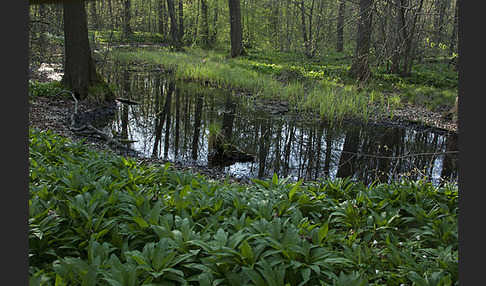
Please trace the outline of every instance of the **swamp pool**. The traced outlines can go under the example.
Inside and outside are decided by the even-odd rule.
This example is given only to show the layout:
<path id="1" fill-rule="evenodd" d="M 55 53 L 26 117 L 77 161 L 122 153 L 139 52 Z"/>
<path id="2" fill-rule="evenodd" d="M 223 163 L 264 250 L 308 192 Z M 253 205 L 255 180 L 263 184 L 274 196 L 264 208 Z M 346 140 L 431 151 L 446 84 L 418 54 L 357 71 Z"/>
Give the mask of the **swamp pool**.
<path id="1" fill-rule="evenodd" d="M 289 110 L 285 103 L 272 102 L 264 103 L 246 95 L 230 90 L 204 86 L 197 83 L 175 81 L 170 73 L 158 70 L 146 71 L 137 70 L 125 65 L 115 65 L 104 71 L 110 84 L 117 87 L 116 96 L 139 104 L 118 104 L 114 119 L 105 128 L 142 157 L 152 157 L 178 163 L 184 166 L 206 166 L 224 174 L 244 178 L 269 178 L 275 173 L 280 177 L 289 177 L 293 180 L 317 180 L 321 178 L 349 177 L 368 183 L 378 180 L 385 182 L 405 176 L 412 179 L 426 179 L 438 185 L 445 181 L 458 181 L 457 134 L 435 129 L 389 126 L 370 124 L 344 123 L 340 125 L 331 125 L 320 120 L 308 120 Z"/>

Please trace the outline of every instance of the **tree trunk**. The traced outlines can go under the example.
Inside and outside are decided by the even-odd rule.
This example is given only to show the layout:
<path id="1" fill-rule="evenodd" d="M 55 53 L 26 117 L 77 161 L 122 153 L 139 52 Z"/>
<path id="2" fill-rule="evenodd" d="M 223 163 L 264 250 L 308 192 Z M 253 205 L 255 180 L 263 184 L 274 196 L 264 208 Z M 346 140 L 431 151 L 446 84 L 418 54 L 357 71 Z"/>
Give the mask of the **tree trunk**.
<path id="1" fill-rule="evenodd" d="M 373 0 L 360 0 L 360 14 L 358 26 L 357 45 L 355 55 L 350 71 L 350 76 L 355 78 L 361 81 L 366 81 L 371 75 L 371 73 L 368 60 L 369 56 L 370 43 L 372 30 L 372 12 Z"/>
<path id="2" fill-rule="evenodd" d="M 435 0 L 435 3 L 436 15 L 434 23 L 435 33 L 435 42 L 437 45 L 442 42 L 443 42 L 444 21 L 447 8 L 450 5 L 449 0 Z"/>
<path id="3" fill-rule="evenodd" d="M 341 0 L 339 6 L 338 18 L 337 23 L 337 46 L 336 51 L 339 52 L 343 52 L 344 38 L 344 20 L 346 5 L 345 7 L 346 1 L 347 0 Z"/>
<path id="4" fill-rule="evenodd" d="M 242 34 L 241 17 L 240 0 L 228 0 L 229 5 L 230 21 L 231 46 L 231 57 L 237 57 L 245 54 L 242 44 Z"/>
<path id="5" fill-rule="evenodd" d="M 173 0 L 167 0 L 167 5 L 169 13 L 170 23 L 170 31 L 172 43 L 173 47 L 177 50 L 181 49 L 180 48 L 180 44 L 179 41 L 177 24 Z"/>
<path id="6" fill-rule="evenodd" d="M 280 44 L 279 37 L 279 12 L 280 8 L 279 6 L 280 1 L 278 0 L 272 0 L 270 1 L 271 7 L 271 14 L 270 19 L 271 31 L 272 33 L 271 38 L 274 44 L 274 47 L 276 47 Z"/>
<path id="7" fill-rule="evenodd" d="M 395 0 L 396 7 L 398 11 L 397 10 L 396 24 L 393 31 L 394 31 L 395 44 L 394 44 L 390 70 L 390 73 L 395 74 L 400 74 L 400 66 L 403 59 L 403 54 L 404 44 L 407 38 L 408 38 L 407 33 L 407 28 L 405 16 L 405 10 L 407 6 L 406 0 Z"/>
<path id="8" fill-rule="evenodd" d="M 114 21 L 113 10 L 112 4 L 112 0 L 108 0 L 108 7 L 110 18 L 110 30 L 111 32 L 114 28 L 113 21 Z"/>
<path id="9" fill-rule="evenodd" d="M 201 37 L 201 44 L 203 48 L 208 48 L 209 46 L 209 27 L 208 14 L 208 10 L 207 1 L 205 0 L 201 0 L 201 13 L 202 21 L 201 26 L 202 24 Z"/>
<path id="10" fill-rule="evenodd" d="M 213 23 L 211 32 L 210 37 L 210 45 L 213 46 L 214 46 L 217 40 L 218 28 L 218 16 L 219 12 L 218 1 L 217 1 L 213 4 L 215 5 L 214 8 Z"/>
<path id="11" fill-rule="evenodd" d="M 455 51 L 457 41 L 458 27 L 458 16 L 459 4 L 459 0 L 456 0 L 455 5 L 455 11 L 454 18 L 453 29 L 451 35 L 449 52 L 452 56 Z"/>
<path id="12" fill-rule="evenodd" d="M 40 54 L 41 58 L 44 58 L 46 55 L 46 49 L 47 43 L 45 34 L 47 29 L 46 25 L 41 23 L 40 25 L 39 34 L 40 32 L 39 39 L 39 44 Z M 45 19 L 46 15 L 46 9 L 45 4 L 41 4 L 40 6 L 39 4 L 39 15 L 40 19 Z"/>
<path id="13" fill-rule="evenodd" d="M 91 25 L 94 30 L 98 30 L 99 26 L 99 24 L 96 6 L 96 1 L 91 1 L 89 5 L 90 5 L 90 9 L 92 22 L 92 25 Z"/>
<path id="14" fill-rule="evenodd" d="M 412 13 L 414 17 L 412 22 L 411 25 L 411 30 L 407 32 L 407 38 L 405 38 L 405 48 L 403 56 L 404 63 L 403 66 L 401 73 L 402 76 L 410 76 L 412 67 L 413 60 L 412 51 L 414 48 L 414 39 L 417 22 L 423 6 L 423 0 L 420 0 L 419 6 L 417 10 L 413 11 Z"/>
<path id="15" fill-rule="evenodd" d="M 124 10 L 123 29 L 123 38 L 127 40 L 132 33 L 132 32 L 130 24 L 131 18 L 131 0 L 124 0 Z"/>
<path id="16" fill-rule="evenodd" d="M 307 53 L 309 48 L 306 25 L 305 16 L 305 11 L 304 0 L 301 0 L 300 4 L 301 20 L 301 27 L 303 36 L 303 40 L 305 53 L 307 56 Z"/>
<path id="17" fill-rule="evenodd" d="M 95 102 L 109 101 L 114 99 L 114 95 L 109 89 L 104 81 L 98 75 L 92 58 L 89 44 L 86 14 L 84 1 L 66 1 L 63 5 L 64 31 L 65 41 L 65 52 L 64 75 L 62 80 L 63 84 L 72 90 L 79 99 L 88 99 Z M 89 90 L 92 87 L 98 88 Z"/>
<path id="18" fill-rule="evenodd" d="M 179 16 L 178 21 L 179 19 L 178 39 L 179 43 L 183 44 L 184 28 L 183 2 L 182 0 L 179 0 L 179 6 L 178 13 L 179 11 Z"/>
<path id="19" fill-rule="evenodd" d="M 166 22 L 167 16 L 165 4 L 165 0 L 159 0 L 158 13 L 158 31 L 162 36 L 165 40 L 166 32 Z"/>

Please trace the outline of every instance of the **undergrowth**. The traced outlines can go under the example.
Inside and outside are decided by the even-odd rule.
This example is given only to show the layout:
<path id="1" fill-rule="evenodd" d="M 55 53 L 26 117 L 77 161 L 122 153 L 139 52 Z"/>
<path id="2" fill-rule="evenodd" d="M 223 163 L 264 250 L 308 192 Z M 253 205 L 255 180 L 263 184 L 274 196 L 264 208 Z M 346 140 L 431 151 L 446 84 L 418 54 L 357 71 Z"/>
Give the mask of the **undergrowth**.
<path id="1" fill-rule="evenodd" d="M 244 57 L 232 59 L 219 52 L 193 48 L 183 52 L 171 52 L 164 50 L 133 49 L 129 50 L 116 50 L 111 54 L 114 59 L 130 64 L 154 64 L 161 65 L 174 70 L 176 79 L 193 81 L 212 85 L 217 87 L 248 91 L 257 97 L 273 99 L 287 100 L 296 110 L 303 111 L 317 112 L 325 120 L 339 122 L 346 118 L 353 118 L 368 119 L 368 115 L 383 111 L 386 115 L 398 106 L 399 102 L 392 96 L 387 96 L 378 91 L 374 91 L 373 97 L 367 92 L 362 92 L 354 85 L 344 84 L 322 72 L 308 71 L 303 67 L 298 67 L 291 65 L 277 65 L 254 62 L 249 58 Z M 329 86 L 336 86 L 331 90 Z M 317 105 L 316 100 L 321 101 Z"/>
<path id="2" fill-rule="evenodd" d="M 458 192 L 456 185 L 448 185 L 439 188 L 422 181 L 403 181 L 386 184 L 365 185 L 345 179 L 290 183 L 285 179 L 274 176 L 272 180 L 264 181 L 255 179 L 252 184 L 243 185 L 211 180 L 200 175 L 172 169 L 169 165 L 139 165 L 134 160 L 105 152 L 96 152 L 81 143 L 72 142 L 49 131 L 29 130 L 29 269 L 31 285 L 458 285 L 458 234 L 457 230 Z"/>

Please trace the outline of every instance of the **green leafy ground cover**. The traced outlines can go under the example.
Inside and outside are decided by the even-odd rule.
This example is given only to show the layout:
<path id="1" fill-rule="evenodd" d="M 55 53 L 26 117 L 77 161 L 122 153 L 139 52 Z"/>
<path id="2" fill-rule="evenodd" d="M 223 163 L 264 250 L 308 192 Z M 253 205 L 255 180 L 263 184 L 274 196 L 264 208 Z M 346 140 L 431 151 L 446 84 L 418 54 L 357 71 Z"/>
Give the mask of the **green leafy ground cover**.
<path id="1" fill-rule="evenodd" d="M 105 152 L 94 151 L 81 143 L 76 143 L 52 133 L 29 129 L 29 269 L 31 285 L 458 285 L 458 234 L 457 230 L 458 196 L 457 186 L 447 185 L 439 188 L 425 182 L 406 181 L 368 186 L 344 179 L 292 183 L 277 177 L 267 181 L 254 180 L 254 184 L 244 185 L 213 181 L 200 175 L 174 170 L 170 166 L 140 165 L 133 160 Z"/>
<path id="2" fill-rule="evenodd" d="M 365 85 L 360 84 L 348 77 L 347 73 L 351 65 L 351 57 L 341 53 L 331 53 L 315 59 L 308 59 L 304 56 L 296 53 L 267 52 L 260 50 L 250 50 L 247 56 L 232 59 L 227 57 L 227 51 L 205 50 L 194 48 L 188 48 L 183 52 L 172 52 L 165 48 L 158 49 L 137 48 L 113 50 L 112 58 L 126 63 L 155 64 L 173 68 L 178 79 L 209 83 L 216 86 L 248 91 L 258 97 L 287 100 L 299 111 L 310 111 L 319 113 L 322 118 L 338 122 L 346 118 L 368 119 L 372 116 L 380 113 L 388 115 L 403 103 L 407 102 L 427 107 L 433 111 L 449 109 L 453 106 L 457 95 L 457 73 L 445 64 L 436 63 L 424 65 L 416 65 L 410 78 L 386 73 L 382 68 L 373 68 L 373 78 Z"/>

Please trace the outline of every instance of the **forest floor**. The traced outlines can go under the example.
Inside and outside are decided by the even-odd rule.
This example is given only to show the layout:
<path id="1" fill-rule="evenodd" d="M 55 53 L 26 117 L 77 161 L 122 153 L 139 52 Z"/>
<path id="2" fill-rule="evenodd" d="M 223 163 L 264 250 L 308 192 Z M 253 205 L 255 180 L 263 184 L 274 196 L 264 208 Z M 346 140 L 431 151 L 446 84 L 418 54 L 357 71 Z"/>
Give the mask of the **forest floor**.
<path id="1" fill-rule="evenodd" d="M 154 46 L 149 45 L 143 48 L 143 52 L 134 53 L 129 44 L 127 53 L 127 45 L 117 49 L 113 52 L 118 59 L 138 62 L 140 68 L 144 68 L 146 64 L 154 64 L 163 65 L 159 60 L 173 59 L 188 64 L 186 68 L 190 69 L 202 62 L 212 63 L 223 70 L 220 75 L 215 69 L 205 70 L 211 76 L 210 80 L 219 80 L 230 69 L 237 70 L 240 74 L 250 70 L 253 74 L 248 75 L 242 74 L 243 81 L 239 83 L 244 90 L 245 84 L 251 84 L 249 76 L 255 76 L 261 78 L 267 76 L 267 80 L 263 84 L 269 80 L 310 82 L 321 81 L 327 83 L 332 82 L 343 85 L 356 85 L 343 75 L 347 62 L 342 66 L 336 65 L 339 61 L 335 55 L 327 57 L 327 65 L 324 59 L 313 63 L 308 60 L 299 58 L 295 55 L 281 54 L 250 53 L 247 57 L 238 60 L 226 58 L 223 52 L 204 51 L 197 49 L 188 50 L 184 55 L 169 52 L 164 46 L 156 46 L 157 52 L 153 54 Z M 417 128 L 435 128 L 457 133 L 458 129 L 457 123 L 444 116 L 444 111 L 451 109 L 451 102 L 457 93 L 452 73 L 443 73 L 441 77 L 439 71 L 430 69 L 422 71 L 408 79 L 409 83 L 383 74 L 376 71 L 377 76 L 365 86 L 361 87 L 351 86 L 349 92 L 355 92 L 363 88 L 365 93 L 372 94 L 375 90 L 384 95 L 381 99 L 388 97 L 393 92 L 400 93 L 400 104 L 394 104 L 392 112 L 376 112 L 367 118 L 368 123 L 396 126 L 413 126 Z M 28 89 L 35 88 L 40 96 L 29 96 L 29 127 L 33 127 L 43 130 L 51 130 L 59 134 L 77 141 L 84 139 L 86 143 L 99 150 L 108 150 L 105 142 L 98 139 L 77 135 L 69 129 L 69 117 L 74 109 L 74 102 L 70 96 L 52 96 L 59 87 L 59 81 L 62 77 L 62 70 L 61 57 L 57 56 L 50 57 L 50 63 L 45 63 L 39 66 L 31 66 L 29 78 L 32 86 Z M 215 179 L 221 179 L 223 175 L 213 171 L 205 166 L 192 166 L 192 170 Z M 102 65 L 107 58 L 102 52 L 96 51 L 95 56 L 98 65 Z M 92 109 L 94 105 L 80 102 L 78 107 L 80 112 Z M 140 162 L 155 163 L 165 163 L 158 159 L 139 159 Z M 288 100 L 288 98 L 275 98 L 262 96 L 262 100 Z M 418 78 L 423 78 L 419 83 L 410 83 Z M 229 83 L 234 84 L 236 79 L 229 77 Z M 192 73 L 186 73 L 187 79 L 191 80 Z M 175 168 L 187 169 L 187 167 L 174 165 Z"/>

